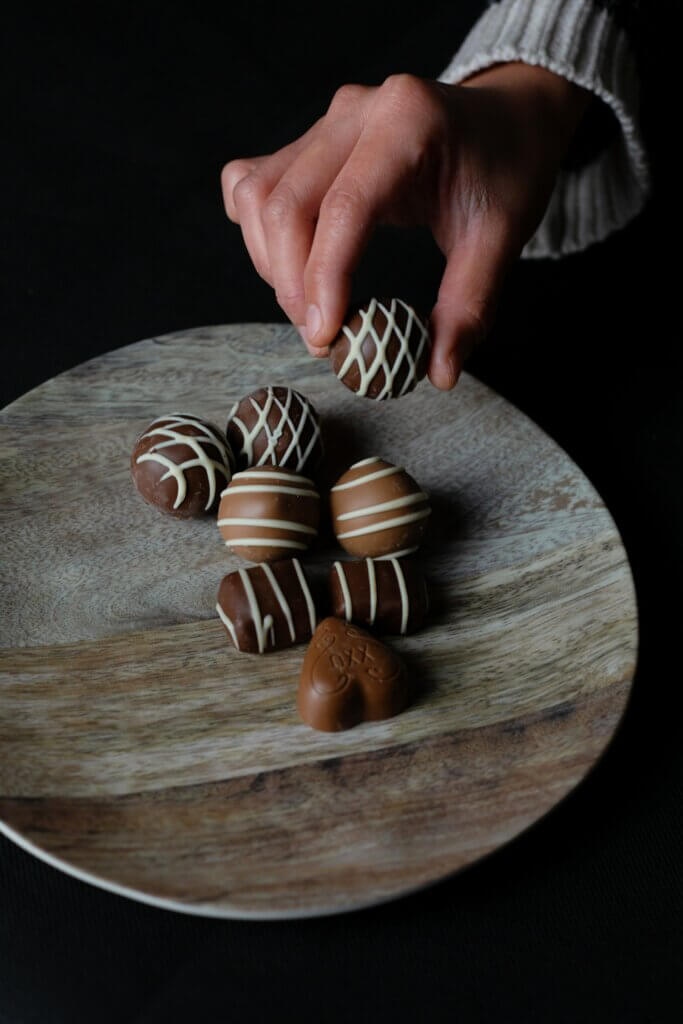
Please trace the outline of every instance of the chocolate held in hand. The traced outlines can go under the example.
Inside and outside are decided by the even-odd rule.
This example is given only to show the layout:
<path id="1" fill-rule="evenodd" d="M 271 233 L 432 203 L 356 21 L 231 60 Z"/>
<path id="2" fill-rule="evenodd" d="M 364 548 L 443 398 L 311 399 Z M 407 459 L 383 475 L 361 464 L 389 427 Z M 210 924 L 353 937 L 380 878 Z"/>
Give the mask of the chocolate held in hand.
<path id="1" fill-rule="evenodd" d="M 238 468 L 243 469 L 256 466 L 275 465 L 289 468 L 295 472 L 313 473 L 317 468 L 323 456 L 323 446 L 318 416 L 311 402 L 299 392 L 284 386 L 268 386 L 257 390 L 235 403 L 230 413 L 226 429 L 227 438 L 235 453 Z"/>
<path id="2" fill-rule="evenodd" d="M 430 512 L 429 498 L 405 470 L 377 457 L 372 457 L 353 464 L 331 489 L 330 498 L 334 532 L 341 546 L 350 553 L 358 557 L 380 558 L 389 556 L 398 557 L 413 552 L 420 544 Z"/>
<path id="3" fill-rule="evenodd" d="M 248 470 L 235 474 L 227 488 L 222 492 L 217 522 L 221 534 L 229 548 L 243 558 L 258 562 L 272 561 L 289 557 L 308 548 L 317 535 L 320 509 L 319 495 L 311 479 L 275 466 Z"/>
<path id="4" fill-rule="evenodd" d="M 216 610 L 232 642 L 238 651 L 261 654 L 271 650 L 285 648 L 310 638 L 316 627 L 316 610 L 307 579 L 297 559 L 276 562 L 272 567 L 266 564 L 237 570 L 226 575 L 220 585 Z"/>
<path id="5" fill-rule="evenodd" d="M 131 469 L 135 485 L 145 501 L 156 506 L 162 511 L 179 518 L 197 517 L 216 509 L 221 489 L 230 481 L 234 458 L 230 447 L 214 426 L 196 417 L 183 414 L 171 414 L 157 419 L 138 437 L 131 458 Z"/>
<path id="6" fill-rule="evenodd" d="M 330 346 L 329 352 L 332 368 L 339 379 L 351 390 L 362 396 L 378 400 L 399 397 L 411 391 L 426 374 L 431 346 L 428 330 L 412 308 L 402 300 L 394 298 L 384 301 L 374 298 L 350 317 Z"/>
<path id="7" fill-rule="evenodd" d="M 381 632 L 396 634 L 408 634 L 420 628 L 428 610 L 428 594 L 424 577 L 414 559 L 402 559 L 390 558 L 376 561 L 368 558 L 361 561 L 335 562 L 329 574 L 329 585 L 333 614 L 348 621 L 375 628 Z"/>
<path id="8" fill-rule="evenodd" d="M 403 663 L 392 650 L 364 630 L 332 617 L 323 620 L 315 631 L 303 662 L 297 700 L 297 706 L 302 719 L 315 729 L 331 732 L 348 729 L 363 721 L 375 721 L 391 717 L 402 711 L 408 702 L 409 692 L 407 674 Z"/>

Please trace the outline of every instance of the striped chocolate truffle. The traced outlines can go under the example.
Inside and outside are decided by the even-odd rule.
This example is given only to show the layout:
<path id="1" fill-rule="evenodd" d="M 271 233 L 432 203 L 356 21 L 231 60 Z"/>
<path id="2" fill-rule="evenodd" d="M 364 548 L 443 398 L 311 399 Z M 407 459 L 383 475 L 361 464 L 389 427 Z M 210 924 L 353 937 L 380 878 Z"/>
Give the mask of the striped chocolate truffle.
<path id="1" fill-rule="evenodd" d="M 428 497 L 405 470 L 377 457 L 371 457 L 356 463 L 346 471 L 331 490 L 331 510 L 334 531 L 339 544 L 352 555 L 371 558 L 400 557 L 416 550 L 422 539 L 430 509 Z"/>
<path id="2" fill-rule="evenodd" d="M 266 564 L 239 569 L 226 575 L 220 583 L 216 610 L 232 643 L 238 651 L 261 654 L 308 640 L 315 630 L 317 622 L 316 609 L 309 585 L 301 565 L 295 557 L 276 563 L 272 566 Z"/>
<path id="3" fill-rule="evenodd" d="M 413 390 L 427 371 L 431 344 L 428 330 L 411 306 L 399 299 L 382 300 L 373 298 L 348 318 L 340 333 L 331 343 L 329 351 L 331 366 L 336 375 L 349 389 L 362 396 L 377 400 L 399 397 Z"/>
<path id="4" fill-rule="evenodd" d="M 333 615 L 346 621 L 374 628 L 381 632 L 406 635 L 420 628 L 428 611 L 428 594 L 425 579 L 414 559 L 398 559 L 393 557 L 375 561 L 369 558 L 357 561 L 334 562 L 329 577 L 329 587 Z"/>
<path id="5" fill-rule="evenodd" d="M 308 398 L 291 388 L 282 386 L 269 386 L 261 388 L 246 396 L 234 405 L 229 415 L 226 431 L 227 438 L 235 454 L 238 469 L 269 465 L 285 467 L 297 473 L 314 473 L 322 460 L 323 446 L 319 420 L 316 410 Z"/>
<path id="6" fill-rule="evenodd" d="M 221 494 L 217 523 L 226 545 L 235 553 L 245 559 L 257 562 L 267 562 L 290 557 L 308 549 L 317 535 L 320 509 L 319 495 L 313 483 L 309 478 L 278 467 L 251 469 L 234 474 L 228 486 Z"/>

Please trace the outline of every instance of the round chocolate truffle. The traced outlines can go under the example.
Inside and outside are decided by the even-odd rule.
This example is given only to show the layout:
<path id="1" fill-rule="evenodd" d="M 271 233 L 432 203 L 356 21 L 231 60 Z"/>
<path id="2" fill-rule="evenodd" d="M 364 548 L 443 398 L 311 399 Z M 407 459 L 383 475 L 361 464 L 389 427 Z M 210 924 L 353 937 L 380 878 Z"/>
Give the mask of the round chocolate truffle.
<path id="1" fill-rule="evenodd" d="M 383 301 L 373 298 L 350 317 L 330 346 L 329 352 L 332 368 L 339 379 L 351 390 L 362 396 L 378 400 L 399 397 L 411 391 L 426 373 L 431 345 L 428 330 L 411 306 L 399 299 Z"/>
<path id="2" fill-rule="evenodd" d="M 428 610 L 429 601 L 425 579 L 415 559 L 391 557 L 377 560 L 369 559 L 342 562 L 335 561 L 329 575 L 329 587 L 333 614 L 337 617 L 387 633 L 404 635 L 415 631 L 421 626 Z"/>
<path id="3" fill-rule="evenodd" d="M 308 549 L 317 535 L 320 510 L 319 495 L 312 480 L 279 467 L 249 469 L 235 474 L 222 494 L 218 514 L 218 526 L 227 546 L 242 558 L 257 562 L 266 562 L 290 557 L 294 554 Z"/>
<path id="4" fill-rule="evenodd" d="M 324 452 L 318 415 L 312 403 L 304 396 L 291 388 L 280 386 L 267 386 L 249 394 L 234 405 L 230 413 L 226 429 L 228 440 L 235 454 L 238 469 L 269 465 L 286 467 L 297 473 L 313 473 L 319 465 Z"/>
<path id="5" fill-rule="evenodd" d="M 193 416 L 175 413 L 157 418 L 137 439 L 131 458 L 131 468 L 135 486 L 146 501 L 164 512 L 179 518 L 197 517 L 216 510 L 221 489 L 230 481 L 234 458 L 229 445 L 212 424 Z"/>
<path id="6" fill-rule="evenodd" d="M 331 509 L 334 532 L 342 547 L 354 556 L 367 558 L 400 557 L 414 551 L 420 544 L 431 509 L 428 497 L 405 470 L 377 457 L 372 457 L 355 463 L 339 479 L 331 491 Z"/>

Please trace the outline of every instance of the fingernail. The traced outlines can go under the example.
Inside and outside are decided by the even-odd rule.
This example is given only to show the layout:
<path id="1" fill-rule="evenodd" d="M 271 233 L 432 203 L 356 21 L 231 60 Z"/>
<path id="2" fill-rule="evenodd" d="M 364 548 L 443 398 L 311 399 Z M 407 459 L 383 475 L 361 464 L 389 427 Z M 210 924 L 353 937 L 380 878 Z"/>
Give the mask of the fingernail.
<path id="1" fill-rule="evenodd" d="M 312 341 L 315 337 L 322 325 L 322 317 L 319 309 L 316 305 L 312 304 L 308 306 L 306 317 L 306 328 L 309 341 Z"/>
<path id="2" fill-rule="evenodd" d="M 297 329 L 303 339 L 304 343 L 308 345 L 308 340 L 307 331 L 305 325 L 297 325 Z"/>

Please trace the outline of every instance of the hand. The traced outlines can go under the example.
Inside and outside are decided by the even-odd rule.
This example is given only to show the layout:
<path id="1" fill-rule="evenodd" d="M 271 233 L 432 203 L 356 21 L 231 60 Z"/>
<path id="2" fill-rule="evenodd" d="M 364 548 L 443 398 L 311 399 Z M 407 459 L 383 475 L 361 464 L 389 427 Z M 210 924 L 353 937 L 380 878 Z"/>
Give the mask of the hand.
<path id="1" fill-rule="evenodd" d="M 389 77 L 379 88 L 347 84 L 336 93 L 326 114 L 301 137 L 271 155 L 231 161 L 222 170 L 222 184 L 226 213 L 240 227 L 256 271 L 274 288 L 278 302 L 301 333 L 311 354 L 326 355 L 345 318 L 351 289 L 351 277 L 376 224 L 427 225 L 447 260 L 431 320 L 434 341 L 428 374 L 435 387 L 453 388 L 469 351 L 491 326 L 502 278 L 542 218 L 562 159 L 590 94 L 549 71 L 520 63 L 500 64 L 455 87 L 402 74 Z"/>

